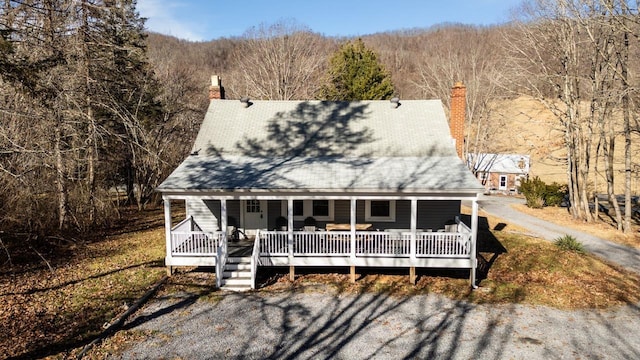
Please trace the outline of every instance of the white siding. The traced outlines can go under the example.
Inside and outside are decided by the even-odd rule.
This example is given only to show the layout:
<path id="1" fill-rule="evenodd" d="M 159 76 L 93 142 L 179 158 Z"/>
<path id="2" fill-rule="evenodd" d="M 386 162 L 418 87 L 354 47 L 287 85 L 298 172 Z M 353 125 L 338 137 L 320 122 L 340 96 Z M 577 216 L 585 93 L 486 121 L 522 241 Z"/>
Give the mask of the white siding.
<path id="1" fill-rule="evenodd" d="M 214 214 L 216 202 L 219 214 L 219 201 L 205 201 L 198 199 L 196 200 L 189 200 L 186 202 L 187 216 L 192 216 L 195 221 L 203 231 L 213 232 L 211 231 L 218 231 L 219 227 L 217 218 Z"/>

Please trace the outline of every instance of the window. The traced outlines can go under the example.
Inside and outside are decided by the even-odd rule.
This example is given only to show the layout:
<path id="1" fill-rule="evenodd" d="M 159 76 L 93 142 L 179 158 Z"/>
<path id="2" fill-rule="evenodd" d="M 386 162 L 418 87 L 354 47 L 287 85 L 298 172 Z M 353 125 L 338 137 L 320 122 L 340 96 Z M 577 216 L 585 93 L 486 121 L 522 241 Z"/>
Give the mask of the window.
<path id="1" fill-rule="evenodd" d="M 315 217 L 328 217 L 329 215 L 329 201 L 327 200 L 313 200 L 312 203 L 312 216 Z"/>
<path id="2" fill-rule="evenodd" d="M 261 212 L 260 205 L 260 200 L 247 200 L 246 203 L 246 212 L 249 213 L 259 213 Z"/>
<path id="3" fill-rule="evenodd" d="M 334 200 L 293 200 L 293 210 L 294 220 L 303 220 L 307 217 L 313 217 L 319 221 L 334 221 Z M 284 206 L 286 211 L 286 202 L 283 202 Z"/>
<path id="4" fill-rule="evenodd" d="M 396 217 L 396 204 L 395 200 L 387 201 L 389 200 L 366 200 L 365 205 L 365 221 L 392 222 L 394 222 Z"/>
<path id="5" fill-rule="evenodd" d="M 304 204 L 303 200 L 294 200 L 293 203 L 293 213 L 294 217 L 304 217 Z"/>

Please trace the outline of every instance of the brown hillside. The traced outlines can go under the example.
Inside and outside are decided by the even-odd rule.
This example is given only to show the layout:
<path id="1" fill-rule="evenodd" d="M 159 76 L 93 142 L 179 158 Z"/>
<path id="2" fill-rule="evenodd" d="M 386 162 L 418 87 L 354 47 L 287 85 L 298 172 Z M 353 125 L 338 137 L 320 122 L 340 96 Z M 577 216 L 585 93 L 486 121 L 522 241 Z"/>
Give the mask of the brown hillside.
<path id="1" fill-rule="evenodd" d="M 507 153 L 514 153 L 527 154 L 531 156 L 531 174 L 539 177 L 546 182 L 567 183 L 565 159 L 566 153 L 563 142 L 561 124 L 543 105 L 534 99 L 526 97 L 521 97 L 511 100 L 499 100 L 494 105 L 494 110 L 491 121 L 498 121 L 504 124 L 494 135 L 494 147 L 491 151 Z M 623 193 L 624 159 L 624 137 L 618 136 L 616 146 L 614 168 L 616 172 L 616 193 Z M 592 165 L 590 178 L 592 179 L 591 187 L 597 186 L 596 190 L 600 193 L 606 192 L 606 184 L 604 176 L 604 164 L 601 158 L 598 162 L 598 170 L 597 177 Z M 632 175 L 632 192 L 637 195 L 640 191 L 640 175 L 635 165 Z M 635 155 L 640 152 L 637 135 L 633 141 L 632 151 Z M 593 156 L 596 153 L 594 143 Z"/>

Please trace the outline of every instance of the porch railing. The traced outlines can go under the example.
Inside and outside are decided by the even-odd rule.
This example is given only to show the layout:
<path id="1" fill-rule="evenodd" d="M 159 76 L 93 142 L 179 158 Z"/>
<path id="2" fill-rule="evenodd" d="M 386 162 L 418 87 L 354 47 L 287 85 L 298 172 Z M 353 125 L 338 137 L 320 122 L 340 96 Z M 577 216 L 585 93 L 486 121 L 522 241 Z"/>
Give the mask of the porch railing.
<path id="1" fill-rule="evenodd" d="M 416 257 L 466 258 L 470 256 L 471 231 L 464 224 L 460 223 L 458 232 L 416 232 Z M 313 232 L 293 231 L 293 256 L 351 256 L 351 233 L 347 231 L 317 231 Z M 355 250 L 355 256 L 360 257 L 370 256 L 383 257 L 409 257 L 411 253 L 411 232 L 359 231 L 356 233 Z M 288 256 L 289 252 L 288 235 L 287 231 L 261 231 L 258 240 L 259 252 L 260 256 Z"/>
<path id="2" fill-rule="evenodd" d="M 222 239 L 222 232 L 205 232 L 194 222 L 192 217 L 189 217 L 177 224 L 171 231 L 171 256 L 207 256 L 216 255 L 218 247 Z"/>

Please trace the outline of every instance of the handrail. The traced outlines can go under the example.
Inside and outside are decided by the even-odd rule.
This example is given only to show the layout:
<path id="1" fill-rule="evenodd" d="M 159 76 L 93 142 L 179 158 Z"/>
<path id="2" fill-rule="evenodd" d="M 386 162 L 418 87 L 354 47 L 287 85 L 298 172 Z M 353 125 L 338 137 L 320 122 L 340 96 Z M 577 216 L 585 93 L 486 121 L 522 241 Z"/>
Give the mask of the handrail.
<path id="1" fill-rule="evenodd" d="M 256 278 L 258 265 L 259 261 L 260 247 L 260 230 L 257 230 L 251 259 L 251 288 L 256 290 Z"/>
<path id="2" fill-rule="evenodd" d="M 193 220 L 193 218 L 194 217 L 190 216 L 181 221 L 172 228 L 171 231 L 188 231 L 192 230 L 190 226 L 186 229 L 183 229 L 181 228 L 188 224 L 190 225 L 191 224 Z"/>

